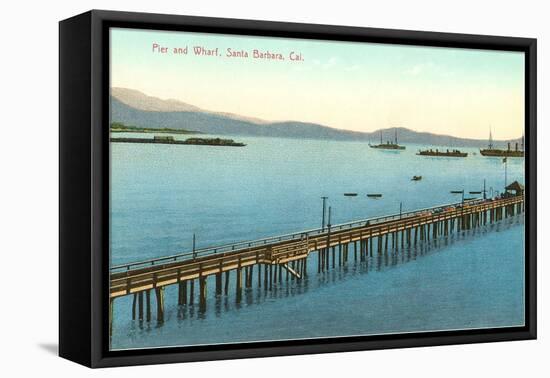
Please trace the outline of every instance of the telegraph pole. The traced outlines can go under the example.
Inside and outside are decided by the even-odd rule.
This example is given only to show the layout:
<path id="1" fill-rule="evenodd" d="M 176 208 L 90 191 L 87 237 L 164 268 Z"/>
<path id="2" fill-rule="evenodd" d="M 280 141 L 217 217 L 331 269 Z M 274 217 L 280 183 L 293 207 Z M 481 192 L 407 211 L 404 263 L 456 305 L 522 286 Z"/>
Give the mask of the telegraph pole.
<path id="1" fill-rule="evenodd" d="M 331 228 L 331 206 L 329 206 L 328 209 L 328 221 L 327 228 L 328 226 L 327 240 L 326 257 L 327 255 L 326 265 L 328 269 L 329 263 L 329 252 L 331 248 L 330 246 Z M 333 268 L 335 265 L 335 256 L 334 249 L 332 249 Z"/>
<path id="2" fill-rule="evenodd" d="M 461 190 L 454 190 L 449 193 L 454 194 L 461 194 L 461 203 L 463 206 L 464 202 L 464 196 L 465 190 L 463 189 Z"/>
<path id="3" fill-rule="evenodd" d="M 196 236 L 194 232 L 193 234 L 192 248 L 193 254 L 193 258 L 196 258 L 196 251 L 195 253 L 196 247 Z"/>
<path id="4" fill-rule="evenodd" d="M 322 201 L 322 232 L 324 232 L 325 224 L 326 205 L 326 201 L 328 198 L 327 196 L 323 196 L 321 197 Z M 329 218 L 330 219 L 330 216 L 329 214 Z M 329 222 L 331 221 L 329 220 Z"/>
<path id="5" fill-rule="evenodd" d="M 504 184 L 504 190 L 506 190 L 507 182 L 507 157 L 504 157 L 503 162 L 505 166 L 505 170 L 503 171 L 505 171 L 504 182 L 505 186 Z"/>

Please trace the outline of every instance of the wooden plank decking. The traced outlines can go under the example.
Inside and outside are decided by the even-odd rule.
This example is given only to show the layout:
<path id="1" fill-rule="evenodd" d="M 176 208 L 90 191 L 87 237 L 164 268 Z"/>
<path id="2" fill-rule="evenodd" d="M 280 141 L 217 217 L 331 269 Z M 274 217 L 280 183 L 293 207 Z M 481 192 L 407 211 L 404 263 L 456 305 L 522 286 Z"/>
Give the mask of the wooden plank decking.
<path id="1" fill-rule="evenodd" d="M 162 321 L 164 310 L 164 287 L 179 284 L 179 304 L 193 303 L 195 279 L 199 284 L 199 303 L 204 307 L 206 300 L 206 278 L 216 276 L 216 294 L 227 294 L 231 270 L 236 272 L 235 279 L 236 299 L 240 299 L 243 282 L 247 288 L 252 286 L 253 266 L 257 267 L 258 286 L 262 286 L 262 269 L 264 274 L 263 283 L 265 287 L 282 274 L 282 268 L 298 280 L 307 276 L 307 260 L 313 253 L 318 256 L 317 270 L 321 272 L 335 266 L 337 252 L 340 263 L 348 259 L 348 248 L 351 243 L 355 254 L 359 251 L 361 260 L 368 255 L 387 252 L 388 248 L 395 249 L 407 247 L 438 237 L 492 223 L 524 211 L 523 195 L 493 200 L 473 201 L 462 204 L 453 204 L 396 215 L 360 221 L 271 238 L 203 249 L 199 251 L 111 267 L 110 282 L 111 303 L 118 297 L 134 294 L 133 311 L 135 317 L 136 305 L 139 305 L 139 317 L 143 317 L 143 293 L 146 293 L 147 319 L 150 320 L 150 290 L 154 290 L 157 298 L 157 319 Z M 222 277 L 225 272 L 225 285 Z M 391 246 L 388 245 L 391 236 Z"/>

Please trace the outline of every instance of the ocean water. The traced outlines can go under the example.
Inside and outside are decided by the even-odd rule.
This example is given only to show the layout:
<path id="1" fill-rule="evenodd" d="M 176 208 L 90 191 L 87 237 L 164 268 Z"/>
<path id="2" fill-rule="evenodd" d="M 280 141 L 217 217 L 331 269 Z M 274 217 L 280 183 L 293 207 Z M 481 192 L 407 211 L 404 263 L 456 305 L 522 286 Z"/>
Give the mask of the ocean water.
<path id="1" fill-rule="evenodd" d="M 111 265 L 190 251 L 194 233 L 198 248 L 282 234 L 320 227 L 322 211 L 321 196 L 328 196 L 334 224 L 399 212 L 400 203 L 404 211 L 461 201 L 460 195 L 450 194 L 450 190 L 480 191 L 485 183 L 490 195 L 503 190 L 505 180 L 524 182 L 524 159 L 509 159 L 506 167 L 500 158 L 481 157 L 476 149 L 461 149 L 471 154 L 466 158 L 431 158 L 414 155 L 421 146 L 408 145 L 405 151 L 399 152 L 370 149 L 366 143 L 272 138 L 233 137 L 247 144 L 244 148 L 197 146 L 111 143 Z M 299 282 L 290 281 L 271 291 L 254 288 L 246 292 L 238 305 L 233 295 L 216 299 L 210 287 L 206 313 L 198 312 L 198 305 L 177 307 L 176 287 L 167 287 L 165 323 L 131 321 L 131 297 L 116 298 L 111 347 L 116 349 L 221 343 L 473 328 L 518 326 L 524 323 L 524 221 L 521 215 L 492 226 L 462 235 L 455 235 L 428 245 L 372 258 L 365 262 L 355 262 L 352 256 L 348 265 L 320 275 L 316 274 L 316 255 L 309 259 L 309 278 Z M 383 193 L 382 199 L 368 199 L 366 193 Z M 344 192 L 358 192 L 358 197 L 344 197 Z M 422 181 L 410 181 L 413 175 L 423 175 Z M 180 140 L 188 136 L 173 135 Z"/>

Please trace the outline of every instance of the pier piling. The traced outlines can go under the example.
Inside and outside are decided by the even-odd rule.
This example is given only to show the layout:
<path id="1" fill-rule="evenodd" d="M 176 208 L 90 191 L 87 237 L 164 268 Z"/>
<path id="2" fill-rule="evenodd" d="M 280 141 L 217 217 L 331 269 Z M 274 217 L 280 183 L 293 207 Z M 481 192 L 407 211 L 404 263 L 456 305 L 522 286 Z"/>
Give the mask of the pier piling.
<path id="1" fill-rule="evenodd" d="M 164 322 L 164 287 L 157 287 L 155 289 L 157 305 L 157 322 L 161 322 L 160 323 Z"/>
<path id="2" fill-rule="evenodd" d="M 160 324 L 165 320 L 164 307 L 164 288 L 169 285 L 177 285 L 177 304 L 181 306 L 194 304 L 194 281 L 198 278 L 200 311 L 206 311 L 208 276 L 215 275 L 215 296 L 229 295 L 230 272 L 235 271 L 235 294 L 237 303 L 242 301 L 243 277 L 246 293 L 253 289 L 254 275 L 254 266 L 257 266 L 257 288 L 266 291 L 296 284 L 301 283 L 308 273 L 308 257 L 314 251 L 317 255 L 317 273 L 322 274 L 336 267 L 336 258 L 339 266 L 346 270 L 350 260 L 350 245 L 353 250 L 353 261 L 368 262 L 376 250 L 381 257 L 377 260 L 382 264 L 395 263 L 400 250 L 432 241 L 437 245 L 442 237 L 478 232 L 481 227 L 515 216 L 524 211 L 523 195 L 454 207 L 450 211 L 443 205 L 439 211 L 428 212 L 424 211 L 397 218 L 386 217 L 376 222 L 358 222 L 356 226 L 346 225 L 334 226 L 323 231 L 289 238 L 280 238 L 272 242 L 248 243 L 247 247 L 207 256 L 200 256 L 185 260 L 174 259 L 157 264 L 153 263 L 137 267 L 140 263 L 130 264 L 119 271 L 111 272 L 111 293 L 109 307 L 109 327 L 112 327 L 112 315 L 114 298 L 131 294 L 131 315 L 133 320 L 150 322 L 152 318 L 151 291 L 155 291 L 157 307 L 157 320 Z M 283 268 L 285 272 L 286 280 L 283 280 Z M 391 248 L 391 257 L 387 252 Z M 225 271 L 225 283 L 222 277 Z"/>
<path id="3" fill-rule="evenodd" d="M 138 295 L 138 308 L 139 320 L 142 321 L 143 321 L 143 307 L 144 303 L 143 302 L 143 291 L 140 291 Z"/>
<path id="4" fill-rule="evenodd" d="M 215 278 L 216 287 L 215 292 L 217 296 L 221 295 L 222 291 L 222 275 L 221 271 L 218 273 L 216 273 Z"/>
<path id="5" fill-rule="evenodd" d="M 241 301 L 242 293 L 242 269 L 240 266 L 240 260 L 239 262 L 239 266 L 236 270 L 236 301 L 239 302 Z"/>
<path id="6" fill-rule="evenodd" d="M 145 292 L 146 298 L 146 321 L 149 322 L 151 321 L 151 307 L 150 290 L 146 290 Z"/>
<path id="7" fill-rule="evenodd" d="M 136 318 L 136 309 L 137 297 L 137 293 L 135 293 L 133 294 L 132 309 L 132 320 L 135 320 Z"/>
<path id="8" fill-rule="evenodd" d="M 207 286 L 207 276 L 200 276 L 199 281 L 199 307 L 203 312 L 206 308 Z"/>
<path id="9" fill-rule="evenodd" d="M 230 275 L 230 271 L 226 271 L 225 274 L 224 292 L 224 295 L 227 296 L 228 294 L 229 285 Z"/>

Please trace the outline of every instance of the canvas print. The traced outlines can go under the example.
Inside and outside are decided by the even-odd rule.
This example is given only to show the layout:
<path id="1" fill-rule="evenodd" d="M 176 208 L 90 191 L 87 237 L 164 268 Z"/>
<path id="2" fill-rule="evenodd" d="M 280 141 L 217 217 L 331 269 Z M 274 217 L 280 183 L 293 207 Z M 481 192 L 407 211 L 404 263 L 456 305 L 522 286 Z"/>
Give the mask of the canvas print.
<path id="1" fill-rule="evenodd" d="M 110 32 L 110 207 L 109 337 L 111 350 L 120 350 L 324 338 L 517 327 L 525 324 L 525 68 L 523 52 L 152 30 L 111 27 Z"/>

